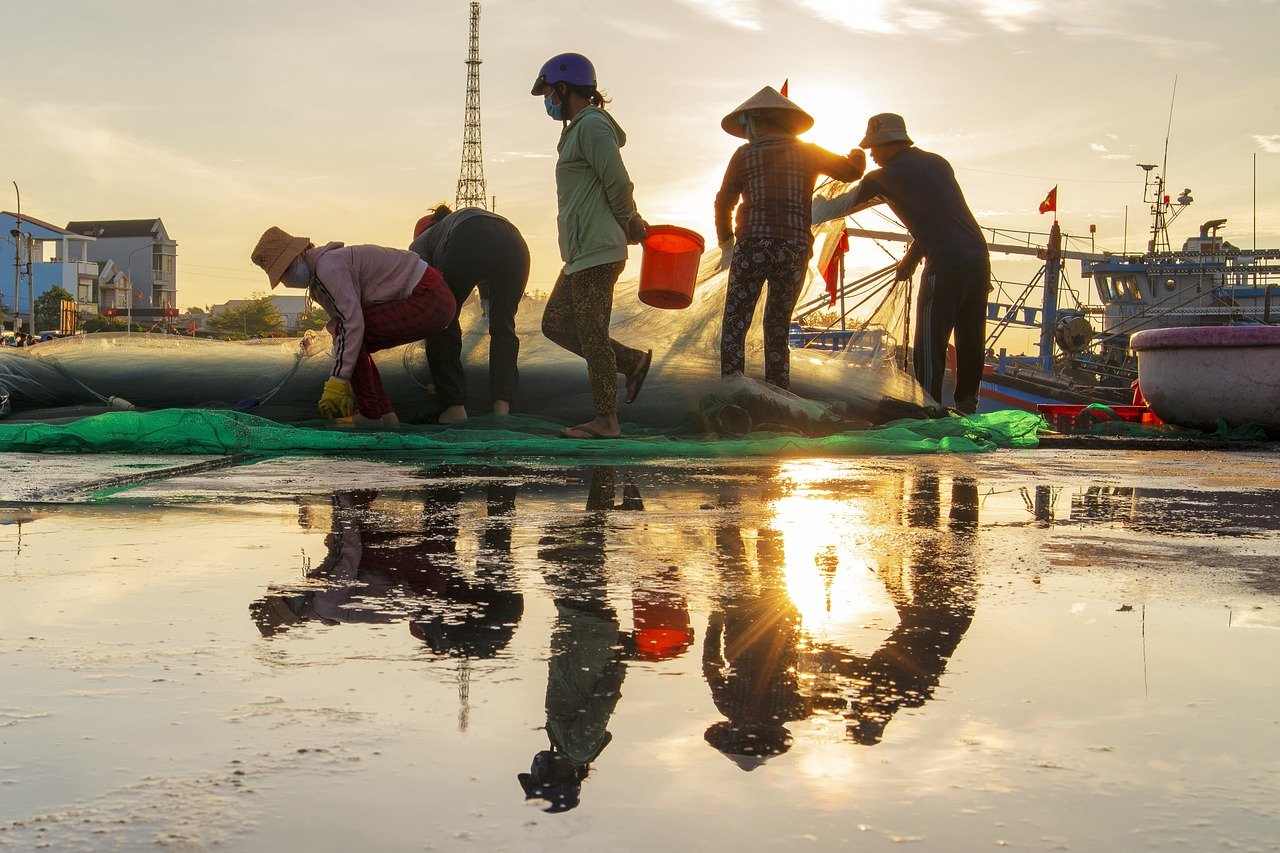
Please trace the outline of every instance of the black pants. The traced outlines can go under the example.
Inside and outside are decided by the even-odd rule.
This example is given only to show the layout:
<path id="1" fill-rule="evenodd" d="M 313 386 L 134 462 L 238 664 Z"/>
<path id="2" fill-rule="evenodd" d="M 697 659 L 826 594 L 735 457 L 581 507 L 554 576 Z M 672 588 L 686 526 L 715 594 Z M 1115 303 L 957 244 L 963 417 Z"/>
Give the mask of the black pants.
<path id="1" fill-rule="evenodd" d="M 489 302 L 489 333 L 490 337 L 489 384 L 491 399 L 511 401 L 517 392 L 519 340 L 515 330 L 515 317 L 528 280 L 531 259 L 527 245 L 516 227 L 505 220 L 484 216 L 476 216 L 459 223 L 437 265 L 457 302 L 458 309 L 450 325 L 442 332 L 431 337 L 427 344 L 427 359 L 438 396 L 446 406 L 465 405 L 467 394 L 466 381 L 461 359 L 461 330 L 458 316 L 464 302 L 477 286 Z"/>
<path id="2" fill-rule="evenodd" d="M 922 280 L 917 307 L 917 317 L 913 356 L 915 374 L 922 387 L 941 406 L 947 343 L 954 333 L 956 356 L 955 402 L 960 409 L 977 401 L 984 362 L 986 308 L 991 276 L 989 258 L 984 257 L 935 272 L 926 267 Z"/>

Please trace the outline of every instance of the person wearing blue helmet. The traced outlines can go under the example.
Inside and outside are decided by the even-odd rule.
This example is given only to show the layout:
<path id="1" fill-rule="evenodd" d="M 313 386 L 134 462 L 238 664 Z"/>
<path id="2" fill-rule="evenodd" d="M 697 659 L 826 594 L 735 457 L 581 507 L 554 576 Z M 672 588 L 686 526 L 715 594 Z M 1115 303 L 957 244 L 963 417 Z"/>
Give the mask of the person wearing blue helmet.
<path id="1" fill-rule="evenodd" d="M 625 132 L 604 108 L 606 101 L 599 91 L 594 66 L 581 54 L 565 53 L 551 58 L 542 66 L 530 94 L 543 97 L 547 116 L 563 123 L 556 166 L 559 247 L 564 266 L 548 299 L 541 327 L 548 340 L 586 359 L 596 413 L 594 420 L 562 430 L 562 437 L 586 439 L 613 438 L 621 436 L 617 415 L 617 375 L 625 376 L 628 404 L 638 396 L 652 360 L 652 350 L 642 351 L 611 339 L 609 329 L 614 286 L 626 263 L 628 244 L 639 244 L 649 228 L 636 209 L 632 184 L 619 152 L 626 140 Z"/>

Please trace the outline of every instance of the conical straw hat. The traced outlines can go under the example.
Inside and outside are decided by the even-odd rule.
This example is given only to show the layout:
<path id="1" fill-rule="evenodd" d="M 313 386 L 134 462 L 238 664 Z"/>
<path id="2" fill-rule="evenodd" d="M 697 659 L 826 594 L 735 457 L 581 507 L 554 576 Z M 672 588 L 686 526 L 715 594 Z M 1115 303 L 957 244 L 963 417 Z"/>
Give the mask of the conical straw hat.
<path id="1" fill-rule="evenodd" d="M 725 116 L 722 122 L 722 127 L 727 133 L 742 138 L 746 138 L 745 128 L 739 121 L 739 116 L 744 113 L 759 111 L 767 111 L 771 113 L 771 118 L 780 122 L 796 134 L 804 133 L 814 125 L 814 119 L 803 109 L 770 86 L 766 86 L 745 102 Z"/>

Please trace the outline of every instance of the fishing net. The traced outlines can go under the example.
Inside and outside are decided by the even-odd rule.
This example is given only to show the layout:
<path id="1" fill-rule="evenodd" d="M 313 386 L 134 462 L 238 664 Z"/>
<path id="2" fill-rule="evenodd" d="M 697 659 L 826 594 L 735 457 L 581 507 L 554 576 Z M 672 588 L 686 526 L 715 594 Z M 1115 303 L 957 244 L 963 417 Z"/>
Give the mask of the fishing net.
<path id="1" fill-rule="evenodd" d="M 768 456 L 817 457 L 868 455 L 900 455 L 945 452 L 964 453 L 1037 445 L 1037 431 L 1047 426 L 1037 415 L 1013 410 L 977 416 L 898 421 L 876 428 L 812 436 L 790 433 L 755 432 L 736 438 L 714 433 L 674 435 L 636 428 L 620 439 L 604 441 L 563 439 L 558 436 L 559 424 L 528 416 L 483 416 L 456 427 L 421 426 L 390 432 L 280 423 L 245 412 L 203 409 L 165 409 L 153 411 L 113 411 L 64 423 L 0 423 L 0 451 L 44 451 L 122 453 L 291 455 L 296 454 L 382 454 L 405 458 L 455 458 L 508 460 L 512 458 L 574 458 L 619 461 L 657 459 L 725 459 Z"/>
<path id="2" fill-rule="evenodd" d="M 655 353 L 641 396 L 619 412 L 620 420 L 639 429 L 688 434 L 744 435 L 759 431 L 831 434 L 921 415 L 928 401 L 913 377 L 909 362 L 909 294 L 902 284 L 893 284 L 891 266 L 845 284 L 835 316 L 820 270 L 831 261 L 843 232 L 842 219 L 815 228 L 815 255 L 798 304 L 801 318 L 822 318 L 815 334 L 794 334 L 790 392 L 779 391 L 753 378 L 764 371 L 759 307 L 746 346 L 747 377 L 720 377 L 719 342 L 728 264 L 718 248 L 703 254 L 691 305 L 682 310 L 658 310 L 639 301 L 637 278 L 618 282 L 611 333 L 621 343 Z M 112 333 L 67 337 L 29 348 L 0 350 L 0 393 L 8 393 L 15 419 L 57 421 L 118 409 L 241 410 L 281 423 L 303 423 L 316 418 L 315 404 L 333 363 L 329 335 L 247 341 L 219 341 L 172 335 Z M 546 295 L 534 287 L 518 313 L 520 389 L 512 410 L 550 423 L 579 423 L 595 410 L 583 360 L 551 343 L 539 331 Z M 425 423 L 443 408 L 435 396 L 422 342 L 377 353 L 374 358 L 402 423 Z M 488 334 L 479 303 L 474 300 L 462 310 L 463 356 L 473 412 L 487 410 Z M 818 195 L 840 192 L 848 186 L 832 183 Z"/>

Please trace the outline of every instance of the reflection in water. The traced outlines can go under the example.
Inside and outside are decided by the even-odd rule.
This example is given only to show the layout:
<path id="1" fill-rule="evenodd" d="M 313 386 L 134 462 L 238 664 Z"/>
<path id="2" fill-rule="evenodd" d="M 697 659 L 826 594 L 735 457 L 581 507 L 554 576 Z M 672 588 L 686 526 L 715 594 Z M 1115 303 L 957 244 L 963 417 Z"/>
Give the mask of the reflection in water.
<path id="1" fill-rule="evenodd" d="M 706 741 L 745 770 L 755 769 L 769 757 L 786 752 L 793 742 L 785 723 L 809 717 L 810 706 L 801 692 L 799 677 L 800 614 L 786 594 L 780 577 L 782 542 L 776 531 L 761 530 L 755 543 L 756 566 L 748 565 L 742 530 L 729 522 L 718 527 L 716 539 L 721 571 L 720 593 L 715 610 L 710 614 L 703 649 L 703 671 L 716 707 L 728 720 L 714 723 L 704 733 Z"/>
<path id="2" fill-rule="evenodd" d="M 893 715 L 902 707 L 919 707 L 932 697 L 949 660 L 972 621 L 976 596 L 976 568 L 973 563 L 973 545 L 978 526 L 978 490 L 973 479 L 957 478 L 953 483 L 947 531 L 937 530 L 940 514 L 939 485 L 936 475 L 926 472 L 917 476 L 910 495 L 907 516 L 909 526 L 920 528 L 908 547 L 906 567 L 901 584 L 890 585 L 900 624 L 880 648 L 868 658 L 856 658 L 840 667 L 841 674 L 853 677 L 858 690 L 846 713 L 848 734 L 855 742 L 868 745 L 878 743 Z"/>
<path id="3" fill-rule="evenodd" d="M 1280 530 L 1280 491 L 1273 490 L 1208 492 L 1202 491 L 1104 486 L 1091 486 L 1071 499 L 1071 521 L 1081 524 L 1122 524 L 1131 529 L 1163 534 L 1176 533 L 1222 536 L 1258 536 L 1270 531 Z"/>
<path id="4" fill-rule="evenodd" d="M 693 639 L 684 599 L 671 591 L 653 590 L 636 593 L 636 635 L 623 634 L 616 611 L 608 604 L 605 564 L 606 522 L 611 511 L 644 511 L 643 501 L 635 484 L 625 483 L 621 502 L 617 503 L 616 468 L 594 467 L 584 514 L 578 521 L 546 532 L 540 542 L 539 555 L 557 612 L 551 638 L 546 693 L 546 732 L 550 748 L 534 755 L 529 772 L 517 775 L 527 799 L 546 800 L 548 812 L 566 811 L 578 805 L 581 787 L 593 763 L 613 738 L 606 728 L 620 698 L 627 658 L 662 659 L 680 654 Z"/>
<path id="5" fill-rule="evenodd" d="M 451 487 L 434 487 L 418 495 L 379 500 L 376 491 L 338 492 L 332 496 L 332 529 L 325 539 L 326 557 L 306 574 L 308 585 L 275 590 L 251 605 L 250 612 L 263 636 L 271 636 L 307 621 L 331 625 L 350 623 L 386 624 L 407 621 L 410 633 L 437 654 L 460 658 L 492 658 L 507 646 L 523 613 L 523 597 L 514 587 L 511 551 L 511 523 L 516 487 L 502 483 L 487 484 L 487 517 L 473 573 L 463 574 L 456 556 L 461 490 Z M 300 512 L 300 525 L 309 526 L 311 513 Z"/>
<path id="6" fill-rule="evenodd" d="M 744 500 L 742 479 L 723 482 L 714 515 L 715 577 L 702 653 L 702 671 L 720 719 L 705 728 L 705 742 L 748 771 L 789 750 L 795 738 L 789 725 L 819 714 L 842 720 L 851 742 L 877 744 L 897 711 L 928 702 L 973 617 L 976 585 L 973 548 L 978 529 L 977 486 L 971 478 L 953 477 L 945 522 L 940 477 L 929 471 L 830 488 L 819 464 L 794 461 L 765 478 L 764 495 Z M 463 571 L 457 550 L 463 489 L 444 482 L 417 493 L 379 499 L 374 491 L 335 493 L 325 558 L 307 573 L 307 585 L 273 590 L 249 608 L 264 637 L 307 623 L 407 623 L 410 633 L 434 653 L 460 659 L 460 691 L 467 685 L 466 660 L 492 658 L 508 646 L 525 608 L 516 584 L 511 540 L 517 487 L 496 481 L 485 484 L 485 517 L 473 569 Z M 517 776 L 527 798 L 545 799 L 551 812 L 576 806 L 583 781 L 612 738 L 607 726 L 620 700 L 629 660 L 660 662 L 678 657 L 692 645 L 694 632 L 677 568 L 642 570 L 608 563 L 607 541 L 621 532 L 614 520 L 646 509 L 638 488 L 611 467 L 592 468 L 584 510 L 543 530 L 536 555 L 555 608 L 545 697 L 547 748 L 536 753 L 529 772 Z M 876 649 L 857 653 L 846 639 L 891 604 L 898 623 Z M 610 597 L 610 584 L 625 577 L 630 586 L 634 630 L 624 631 Z M 884 535 L 905 522 L 909 535 Z"/>
<path id="7" fill-rule="evenodd" d="M 779 529 L 762 528 L 749 538 L 726 511 L 716 536 L 720 572 L 718 593 L 703 646 L 703 671 L 717 709 L 728 719 L 711 724 L 704 735 L 707 742 L 747 771 L 790 749 L 794 738 L 786 725 L 820 712 L 843 715 L 850 740 L 867 745 L 878 743 L 894 714 L 902 707 L 918 707 L 931 698 L 949 660 L 972 620 L 976 590 L 973 543 L 978 528 L 977 485 L 971 478 L 957 478 L 952 484 L 948 528 L 940 531 L 940 483 L 935 473 L 923 472 L 912 481 L 905 512 L 908 525 L 916 529 L 902 556 L 889 543 L 875 570 L 898 612 L 899 624 L 876 652 L 865 656 L 825 639 L 818 630 L 831 622 L 865 611 L 866 600 L 851 595 L 835 607 L 830 591 L 843 573 L 869 574 L 863 559 L 839 559 L 860 533 L 855 529 L 840 529 L 838 519 L 856 525 L 866 509 L 841 514 L 819 493 L 806 517 L 804 479 L 786 478 L 796 488 L 774 504 L 779 510 L 773 522 L 797 532 L 796 540 L 785 541 Z M 815 608 L 812 583 L 803 582 L 807 574 L 822 579 L 828 592 Z M 888 570 L 900 561 L 900 571 Z"/>

